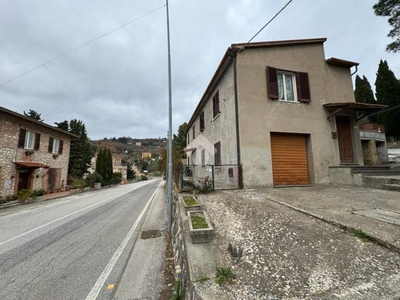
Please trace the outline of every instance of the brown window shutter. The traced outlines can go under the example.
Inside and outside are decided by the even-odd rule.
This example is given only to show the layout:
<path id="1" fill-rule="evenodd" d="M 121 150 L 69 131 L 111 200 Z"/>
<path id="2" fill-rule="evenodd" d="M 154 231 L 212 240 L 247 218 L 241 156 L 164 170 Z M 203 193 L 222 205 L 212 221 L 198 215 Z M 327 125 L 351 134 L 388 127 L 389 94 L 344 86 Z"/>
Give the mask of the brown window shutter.
<path id="1" fill-rule="evenodd" d="M 26 134 L 26 130 L 21 128 L 20 129 L 18 143 L 18 148 L 24 148 Z"/>
<path id="2" fill-rule="evenodd" d="M 34 150 L 37 151 L 40 149 L 40 139 L 41 135 L 38 133 L 36 133 L 35 136 L 35 141 Z"/>
<path id="3" fill-rule="evenodd" d="M 220 112 L 219 99 L 219 91 L 217 91 L 216 96 L 216 114 L 217 116 Z"/>
<path id="4" fill-rule="evenodd" d="M 59 143 L 59 149 L 58 153 L 61 154 L 62 154 L 63 148 L 63 140 L 60 140 Z"/>
<path id="5" fill-rule="evenodd" d="M 204 111 L 202 111 L 200 115 L 200 131 L 203 131 L 205 128 L 204 115 Z"/>
<path id="6" fill-rule="evenodd" d="M 267 71 L 266 69 L 267 75 L 267 85 L 269 99 L 270 98 L 274 100 L 278 100 L 279 98 L 278 88 L 277 69 L 272 67 L 267 66 Z"/>
<path id="7" fill-rule="evenodd" d="M 296 73 L 297 84 L 298 94 L 298 98 L 299 102 L 303 103 L 307 103 L 311 102 L 310 90 L 308 73 L 303 72 L 300 72 Z"/>
<path id="8" fill-rule="evenodd" d="M 51 153 L 52 153 L 53 149 L 53 140 L 54 140 L 51 136 L 49 139 L 48 152 Z"/>

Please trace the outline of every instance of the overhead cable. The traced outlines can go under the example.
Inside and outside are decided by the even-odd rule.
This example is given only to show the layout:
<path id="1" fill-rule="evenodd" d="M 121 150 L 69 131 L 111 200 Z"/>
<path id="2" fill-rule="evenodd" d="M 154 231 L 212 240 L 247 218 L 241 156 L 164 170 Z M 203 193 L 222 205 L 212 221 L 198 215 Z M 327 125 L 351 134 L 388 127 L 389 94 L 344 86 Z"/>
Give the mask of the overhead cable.
<path id="1" fill-rule="evenodd" d="M 141 16 L 122 25 L 91 40 L 61 55 L 42 64 L 21 74 L 7 81 L 0 84 L 0 88 L 1 87 L 9 83 L 14 80 L 19 78 L 40 68 L 57 60 L 73 52 L 106 36 L 110 34 L 139 20 L 159 10 L 164 7 L 166 6 L 164 5 L 161 6 Z"/>

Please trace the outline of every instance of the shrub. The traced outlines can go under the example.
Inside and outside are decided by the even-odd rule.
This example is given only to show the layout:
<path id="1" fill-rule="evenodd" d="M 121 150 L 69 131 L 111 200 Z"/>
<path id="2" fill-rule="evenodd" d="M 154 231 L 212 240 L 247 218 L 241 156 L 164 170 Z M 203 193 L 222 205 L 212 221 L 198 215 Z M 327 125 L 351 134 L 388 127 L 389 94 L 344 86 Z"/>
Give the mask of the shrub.
<path id="1" fill-rule="evenodd" d="M 141 175 L 140 180 L 143 180 L 141 181 L 146 180 L 148 179 L 146 175 Z"/>
<path id="2" fill-rule="evenodd" d="M 33 190 L 31 196 L 33 198 L 39 197 L 44 195 L 45 193 L 46 192 L 42 189 L 37 189 L 39 190 Z"/>
<path id="3" fill-rule="evenodd" d="M 86 178 L 86 185 L 92 188 L 93 188 L 95 183 L 103 183 L 103 178 L 100 173 L 96 172 L 92 173 L 94 174 L 89 174 Z"/>
<path id="4" fill-rule="evenodd" d="M 86 187 L 86 183 L 84 179 L 77 179 L 73 181 L 70 187 L 72 188 L 70 189 L 81 189 L 85 187 Z"/>
<path id="5" fill-rule="evenodd" d="M 6 202 L 6 198 L 5 200 L 0 194 L 0 204 L 1 204 Z"/>
<path id="6" fill-rule="evenodd" d="M 112 177 L 111 184 L 120 184 L 122 180 L 122 173 L 118 172 L 114 172 Z"/>
<path id="7" fill-rule="evenodd" d="M 18 191 L 17 195 L 17 199 L 22 202 L 24 202 L 28 201 L 29 198 L 36 198 L 36 195 L 34 195 L 32 196 L 32 190 L 28 189 L 23 189 L 19 191 Z"/>

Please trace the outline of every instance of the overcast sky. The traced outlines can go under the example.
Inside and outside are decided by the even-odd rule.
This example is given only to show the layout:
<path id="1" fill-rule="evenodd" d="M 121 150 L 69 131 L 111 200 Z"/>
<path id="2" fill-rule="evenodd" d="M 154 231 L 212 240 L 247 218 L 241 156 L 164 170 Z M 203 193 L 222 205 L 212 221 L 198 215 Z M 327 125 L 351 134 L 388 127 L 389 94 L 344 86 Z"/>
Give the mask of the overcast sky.
<path id="1" fill-rule="evenodd" d="M 166 136 L 168 128 L 168 85 L 166 19 L 165 0 L 94 0 L 90 1 L 74 0 L 0 0 L 0 85 L 12 79 L 131 21 L 136 20 L 128 25 L 0 87 L 0 106 L 20 113 L 32 109 L 40 113 L 45 122 L 51 125 L 64 120 L 78 119 L 84 121 L 90 139 L 98 139 L 127 136 L 138 138 Z M 227 48 L 233 43 L 246 42 L 286 4 L 288 0 L 169 0 L 170 17 L 172 72 L 173 130 L 175 134 L 178 126 L 189 119 Z M 252 41 L 266 41 L 326 37 L 325 48 L 325 58 L 335 57 L 360 63 L 358 75 L 367 77 L 373 88 L 379 61 L 385 59 L 396 76 L 400 77 L 400 54 L 385 52 L 386 45 L 392 41 L 387 36 L 390 29 L 386 18 L 375 16 L 372 7 L 378 0 L 293 0 L 285 10 Z"/>

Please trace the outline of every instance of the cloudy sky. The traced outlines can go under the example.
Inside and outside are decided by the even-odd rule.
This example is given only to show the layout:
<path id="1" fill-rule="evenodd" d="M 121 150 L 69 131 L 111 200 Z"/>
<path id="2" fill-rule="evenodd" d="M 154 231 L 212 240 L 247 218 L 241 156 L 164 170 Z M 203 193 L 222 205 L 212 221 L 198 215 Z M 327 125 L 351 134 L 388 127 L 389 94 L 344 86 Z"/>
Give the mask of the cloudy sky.
<path id="1" fill-rule="evenodd" d="M 90 139 L 128 136 L 138 138 L 166 136 L 168 128 L 168 88 L 166 20 L 165 0 L 94 0 L 90 1 L 74 0 L 0 0 L 0 106 L 21 113 L 32 109 L 40 113 L 46 123 L 51 124 L 65 120 L 78 119 L 84 121 Z M 286 4 L 287 0 L 169 0 L 170 17 L 172 72 L 173 132 L 177 131 L 178 126 L 189 119 L 227 48 L 233 43 L 246 42 Z M 372 7 L 378 0 L 293 0 L 285 10 L 252 41 L 266 41 L 326 37 L 325 48 L 325 58 L 334 57 L 359 62 L 358 76 L 366 75 L 373 88 L 380 59 L 386 60 L 396 76 L 400 77 L 400 54 L 388 53 L 384 50 L 391 40 L 386 36 L 390 29 L 386 18 L 375 16 Z M 66 55 L 62 55 L 79 47 L 81 48 Z M 19 76 L 35 68 L 24 76 Z"/>

